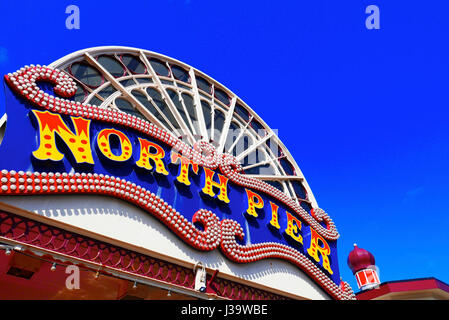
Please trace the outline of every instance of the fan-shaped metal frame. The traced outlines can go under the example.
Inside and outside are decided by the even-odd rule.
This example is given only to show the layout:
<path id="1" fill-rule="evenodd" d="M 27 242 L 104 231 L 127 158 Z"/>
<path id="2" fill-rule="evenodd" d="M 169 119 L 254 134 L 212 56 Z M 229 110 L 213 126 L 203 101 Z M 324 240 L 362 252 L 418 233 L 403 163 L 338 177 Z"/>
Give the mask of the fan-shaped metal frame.
<path id="1" fill-rule="evenodd" d="M 117 46 L 106 46 L 84 49 L 70 54 L 50 64 L 51 67 L 66 71 L 77 83 L 78 90 L 73 99 L 82 103 L 117 109 L 146 119 L 158 126 L 171 132 L 191 145 L 197 141 L 204 140 L 214 145 L 217 151 L 231 153 L 241 162 L 246 175 L 268 182 L 290 196 L 309 212 L 312 207 L 319 207 L 312 192 L 298 165 L 277 135 L 248 105 L 229 89 L 204 73 L 182 62 L 164 55 L 136 48 Z"/>

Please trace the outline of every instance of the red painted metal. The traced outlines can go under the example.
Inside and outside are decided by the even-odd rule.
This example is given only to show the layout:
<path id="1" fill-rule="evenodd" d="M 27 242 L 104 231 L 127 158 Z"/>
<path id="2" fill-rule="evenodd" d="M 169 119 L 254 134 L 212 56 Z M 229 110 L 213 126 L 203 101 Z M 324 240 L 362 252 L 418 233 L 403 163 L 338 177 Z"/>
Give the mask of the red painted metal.
<path id="1" fill-rule="evenodd" d="M 71 257 L 81 263 L 88 262 L 101 265 L 102 272 L 117 270 L 133 274 L 140 277 L 162 281 L 168 284 L 187 288 L 193 290 L 195 275 L 192 269 L 188 268 L 113 245 L 36 221 L 5 211 L 0 211 L 0 238 L 11 240 L 26 245 L 31 245 L 37 248 Z M 215 276 L 210 292 L 220 297 L 230 299 L 267 300 L 279 300 L 286 299 L 286 297 L 263 290 L 255 288 L 226 279 L 221 279 Z"/>
<path id="2" fill-rule="evenodd" d="M 359 248 L 355 243 L 354 245 L 354 249 L 350 252 L 348 256 L 347 263 L 351 270 L 352 270 L 353 274 L 355 274 L 359 271 L 375 265 L 375 259 L 373 255 L 368 251 L 362 248 Z"/>
<path id="3" fill-rule="evenodd" d="M 375 289 L 364 291 L 357 293 L 357 300 L 371 300 L 385 295 L 390 293 L 394 293 L 426 290 L 439 289 L 448 293 L 449 293 L 449 285 L 435 278 L 425 278 L 421 279 L 414 279 L 398 281 L 386 282 L 381 284 L 378 289 Z"/>

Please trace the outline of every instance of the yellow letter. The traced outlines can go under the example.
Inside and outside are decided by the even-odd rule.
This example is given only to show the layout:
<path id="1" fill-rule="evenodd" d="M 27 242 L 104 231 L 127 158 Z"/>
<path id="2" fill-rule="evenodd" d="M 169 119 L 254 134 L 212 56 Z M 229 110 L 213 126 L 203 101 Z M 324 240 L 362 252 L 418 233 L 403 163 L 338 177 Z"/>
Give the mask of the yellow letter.
<path id="1" fill-rule="evenodd" d="M 195 163 L 191 160 L 175 152 L 171 152 L 171 162 L 173 163 L 177 163 L 179 159 L 181 164 L 180 171 L 180 172 L 177 178 L 178 181 L 188 186 L 191 184 L 189 180 L 189 169 L 192 164 L 192 168 L 195 173 L 198 174 L 198 164 Z"/>
<path id="2" fill-rule="evenodd" d="M 310 256 L 314 258 L 316 262 L 320 261 L 319 255 L 318 257 L 318 253 L 319 251 L 321 255 L 323 260 L 323 268 L 327 270 L 330 274 L 334 274 L 330 267 L 330 264 L 328 256 L 330 255 L 330 248 L 325 239 L 320 236 L 314 229 L 310 228 L 311 232 L 311 243 L 310 247 L 307 251 Z M 319 239 L 323 246 L 318 245 L 318 241 Z"/>
<path id="3" fill-rule="evenodd" d="M 302 227 L 302 225 L 300 221 L 295 217 L 288 212 L 286 212 L 287 216 L 287 227 L 285 231 L 288 235 L 296 241 L 302 244 L 303 244 L 303 239 L 300 233 L 299 233 Z"/>
<path id="4" fill-rule="evenodd" d="M 165 167 L 164 163 L 161 159 L 165 158 L 165 152 L 162 147 L 154 143 L 142 138 L 138 138 L 140 143 L 140 159 L 136 163 L 136 165 L 142 168 L 149 170 L 153 168 L 150 163 L 149 158 L 153 160 L 156 166 L 156 172 L 161 174 L 168 175 L 169 174 Z M 156 148 L 156 153 L 150 153 L 150 147 Z"/>
<path id="5" fill-rule="evenodd" d="M 59 152 L 56 146 L 55 137 L 55 132 L 62 139 L 73 155 L 77 163 L 88 163 L 93 164 L 94 162 L 92 157 L 89 134 L 90 120 L 84 119 L 80 117 L 70 117 L 75 127 L 76 134 L 73 133 L 64 122 L 59 114 L 54 114 L 47 111 L 41 112 L 43 111 L 32 110 L 38 121 L 39 125 L 40 144 L 38 149 L 32 153 L 34 157 L 40 160 L 46 160 L 59 161 L 63 159 L 64 155 Z"/>
<path id="6" fill-rule="evenodd" d="M 255 208 L 262 209 L 264 206 L 264 202 L 262 198 L 257 194 L 248 189 L 245 189 L 245 190 L 247 194 L 248 204 L 248 208 L 246 212 L 247 213 L 252 216 L 257 217 L 258 217 L 258 215 L 255 209 Z"/>
<path id="7" fill-rule="evenodd" d="M 128 137 L 123 133 L 117 130 L 113 129 L 104 129 L 100 131 L 97 137 L 97 141 L 98 147 L 104 156 L 112 160 L 117 161 L 123 162 L 129 160 L 132 155 L 132 146 L 130 141 Z M 110 144 L 109 139 L 111 135 L 115 135 L 119 137 L 121 146 L 121 154 L 117 156 L 112 152 Z"/>
<path id="8" fill-rule="evenodd" d="M 278 222 L 278 209 L 279 207 L 275 204 L 270 201 L 270 203 L 272 211 L 272 218 L 270 222 L 271 226 L 275 227 L 276 229 L 280 229 L 280 226 Z"/>
<path id="9" fill-rule="evenodd" d="M 203 189 L 202 188 L 202 192 L 214 198 L 215 194 L 213 191 L 213 187 L 219 188 L 220 189 L 220 193 L 218 195 L 218 199 L 225 202 L 225 203 L 229 203 L 230 201 L 227 196 L 227 186 L 228 178 L 220 174 L 218 174 L 219 179 L 219 183 L 213 181 L 213 179 L 215 172 L 205 167 L 204 166 L 205 176 L 205 185 Z"/>

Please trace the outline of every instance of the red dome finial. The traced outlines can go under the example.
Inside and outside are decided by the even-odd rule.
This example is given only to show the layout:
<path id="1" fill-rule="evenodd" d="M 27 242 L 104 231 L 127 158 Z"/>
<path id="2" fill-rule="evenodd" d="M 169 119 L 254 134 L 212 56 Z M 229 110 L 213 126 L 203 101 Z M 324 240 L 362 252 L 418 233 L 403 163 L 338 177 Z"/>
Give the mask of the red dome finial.
<path id="1" fill-rule="evenodd" d="M 352 271 L 356 278 L 358 287 L 363 290 L 368 290 L 380 285 L 380 282 L 378 274 L 378 270 L 375 265 L 375 261 L 374 257 L 371 253 L 364 249 L 357 247 L 357 244 L 354 244 L 354 248 L 349 254 L 347 262 L 348 265 Z"/>
<path id="2" fill-rule="evenodd" d="M 354 248 L 349 254 L 347 262 L 348 265 L 354 274 L 357 272 L 370 266 L 374 266 L 375 264 L 375 259 L 373 255 L 371 253 L 364 249 L 357 247 L 357 244 L 354 244 Z"/>

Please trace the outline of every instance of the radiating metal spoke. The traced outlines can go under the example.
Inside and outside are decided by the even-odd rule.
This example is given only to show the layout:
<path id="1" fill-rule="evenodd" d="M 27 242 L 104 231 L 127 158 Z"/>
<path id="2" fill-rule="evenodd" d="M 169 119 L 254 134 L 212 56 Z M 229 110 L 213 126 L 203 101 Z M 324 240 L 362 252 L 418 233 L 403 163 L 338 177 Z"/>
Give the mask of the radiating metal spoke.
<path id="1" fill-rule="evenodd" d="M 234 109 L 236 104 L 237 98 L 234 96 L 231 101 L 231 104 L 227 112 L 225 121 L 223 127 L 219 144 L 217 148 L 217 152 L 222 153 L 226 142 L 229 130 L 231 123 L 232 118 L 233 120 Z"/>
<path id="2" fill-rule="evenodd" d="M 162 94 L 162 96 L 169 109 L 173 115 L 180 126 L 183 132 L 187 137 L 187 138 L 192 145 L 195 141 L 195 140 L 192 134 L 176 108 L 161 82 L 157 74 L 149 62 L 145 54 L 141 50 L 140 56 L 147 68 L 150 72 L 159 90 Z"/>
<path id="3" fill-rule="evenodd" d="M 263 144 L 270 138 L 274 135 L 273 134 L 272 132 L 268 134 L 263 138 L 259 140 L 255 143 L 252 145 L 242 153 L 238 155 L 237 156 L 237 160 L 241 160 L 246 156 L 257 149 L 257 148 Z"/>
<path id="4" fill-rule="evenodd" d="M 137 107 L 138 111 L 142 113 L 146 117 L 153 123 L 163 129 L 168 131 L 168 129 L 153 115 L 149 112 L 147 110 L 132 94 L 128 93 L 128 91 L 100 64 L 87 52 L 85 54 L 86 59 L 97 68 L 98 68 L 117 90 L 118 90 Z"/>
<path id="5" fill-rule="evenodd" d="M 196 80 L 195 73 L 193 68 L 189 68 L 189 73 L 192 83 L 192 88 L 195 107 L 198 119 L 198 122 L 201 136 L 207 141 L 209 140 L 209 136 L 207 130 L 203 113 L 201 105 L 201 102 L 199 93 Z"/>

